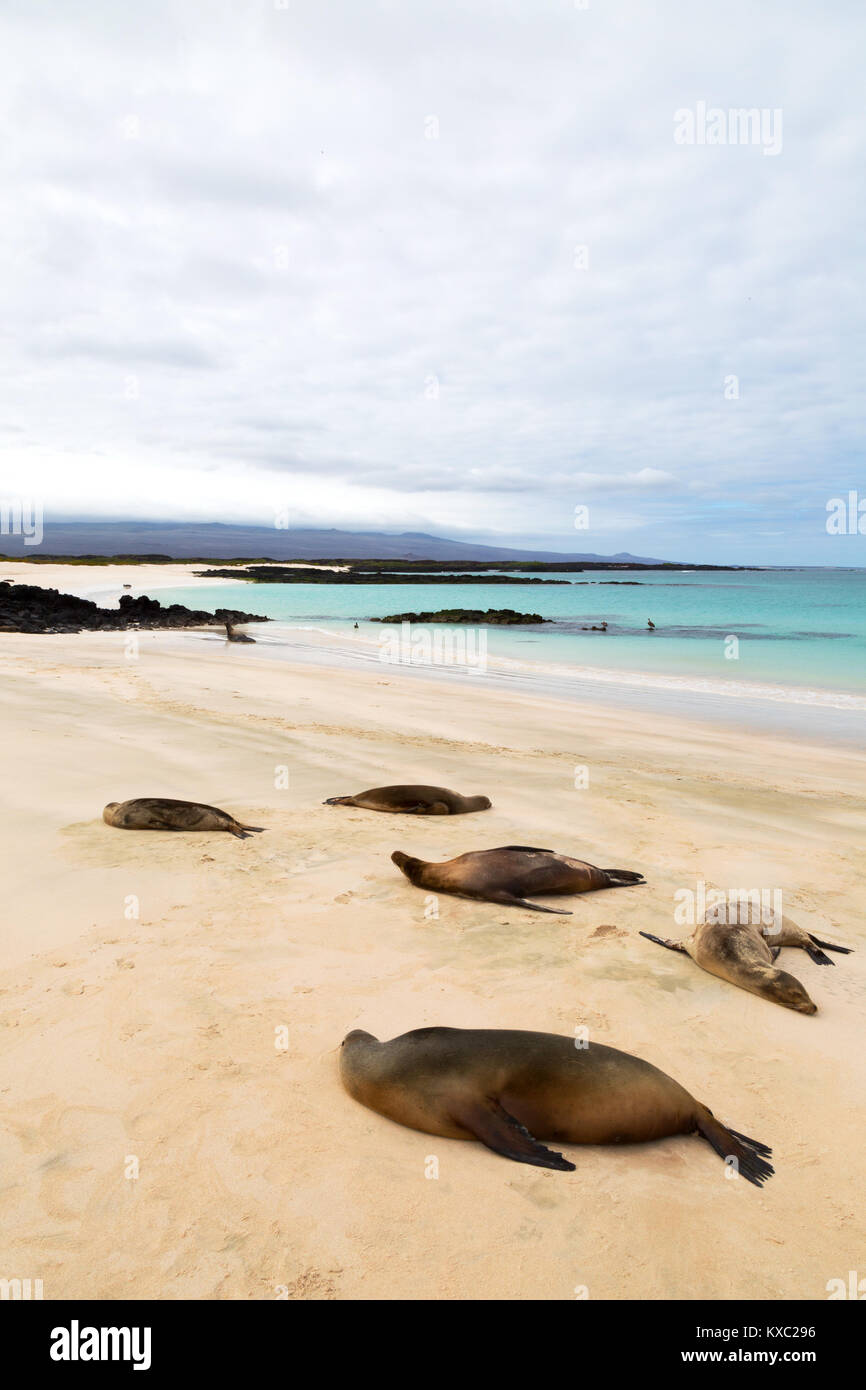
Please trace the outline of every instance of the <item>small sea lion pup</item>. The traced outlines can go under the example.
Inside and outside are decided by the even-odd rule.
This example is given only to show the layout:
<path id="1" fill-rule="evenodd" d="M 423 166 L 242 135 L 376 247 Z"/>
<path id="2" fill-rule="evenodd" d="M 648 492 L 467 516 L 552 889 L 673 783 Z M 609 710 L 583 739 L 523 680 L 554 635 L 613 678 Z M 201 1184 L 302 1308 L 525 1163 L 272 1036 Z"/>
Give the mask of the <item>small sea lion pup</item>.
<path id="1" fill-rule="evenodd" d="M 241 839 L 248 838 L 250 833 L 260 833 L 264 828 L 242 824 L 227 812 L 209 805 L 167 798 L 137 798 L 120 803 L 112 802 L 104 808 L 103 819 L 108 825 L 126 829 L 170 831 L 225 831 Z"/>
<path id="2" fill-rule="evenodd" d="M 679 942 L 663 939 L 645 932 L 639 934 L 660 945 L 688 955 L 706 971 L 773 1002 L 809 1015 L 817 1012 L 817 1007 L 797 977 L 775 967 L 775 962 L 783 946 L 802 947 L 815 963 L 826 965 L 835 964 L 820 948 L 848 954 L 850 949 L 823 941 L 811 935 L 784 916 L 777 930 L 762 929 L 760 922 L 723 922 L 707 920 L 697 926 L 691 936 Z"/>
<path id="3" fill-rule="evenodd" d="M 740 1175 L 759 1187 L 773 1173 L 768 1146 L 724 1126 L 676 1081 L 644 1060 L 599 1043 L 577 1046 L 574 1038 L 547 1033 L 510 1030 L 472 1030 L 432 1027 L 413 1031 L 383 1043 L 361 1029 L 349 1032 L 342 1045 L 340 1063 L 342 1084 L 357 1101 L 389 1119 L 426 1133 L 457 1139 L 476 1139 L 492 1150 L 519 1163 L 571 1171 L 576 1165 L 538 1141 L 578 1144 L 636 1143 L 698 1132 L 725 1160 L 735 1160 Z"/>
<path id="4" fill-rule="evenodd" d="M 571 915 L 570 910 L 545 907 L 527 900 L 527 895 L 564 894 L 581 894 L 607 888 L 645 883 L 642 874 L 627 870 L 606 869 L 544 849 L 522 846 L 508 846 L 480 851 L 470 852 L 441 863 L 427 862 L 396 851 L 390 857 L 415 886 L 433 892 L 440 892 L 543 912 Z"/>
<path id="5" fill-rule="evenodd" d="M 493 803 L 485 796 L 463 796 L 447 788 L 427 785 L 394 785 L 368 790 L 355 795 L 330 798 L 322 804 L 351 806 L 382 812 L 421 815 L 454 815 L 490 809 Z"/>

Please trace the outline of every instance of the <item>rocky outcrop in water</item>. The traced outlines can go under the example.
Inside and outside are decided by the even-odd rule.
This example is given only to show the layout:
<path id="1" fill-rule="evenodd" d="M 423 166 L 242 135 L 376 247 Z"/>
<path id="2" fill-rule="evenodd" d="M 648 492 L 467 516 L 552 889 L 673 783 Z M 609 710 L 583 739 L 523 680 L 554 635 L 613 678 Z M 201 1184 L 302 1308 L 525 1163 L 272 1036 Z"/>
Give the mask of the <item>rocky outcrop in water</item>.
<path id="1" fill-rule="evenodd" d="M 495 574 L 460 573 L 423 573 L 355 568 L 346 571 L 309 567 L 294 568 L 262 565 L 249 568 L 235 568 L 229 567 L 195 572 L 198 577 L 219 577 L 265 584 L 379 585 L 431 584 L 449 585 L 454 584 L 505 584 L 509 585 L 568 584 L 568 580 L 529 578 Z"/>
<path id="2" fill-rule="evenodd" d="M 264 616 L 219 608 L 215 613 L 189 609 L 179 603 L 163 607 L 158 600 L 143 596 L 123 595 L 117 609 L 102 609 L 95 602 L 51 589 L 3 582 L 0 586 L 0 632 L 49 633 L 135 629 L 142 630 L 184 628 L 269 621 Z"/>
<path id="3" fill-rule="evenodd" d="M 522 613 L 508 609 L 471 610 L 459 608 L 441 610 L 434 612 L 411 612 L 369 619 L 373 622 L 390 623 L 410 622 L 419 623 L 439 623 L 507 626 L 537 624 L 553 621 L 538 614 Z"/>

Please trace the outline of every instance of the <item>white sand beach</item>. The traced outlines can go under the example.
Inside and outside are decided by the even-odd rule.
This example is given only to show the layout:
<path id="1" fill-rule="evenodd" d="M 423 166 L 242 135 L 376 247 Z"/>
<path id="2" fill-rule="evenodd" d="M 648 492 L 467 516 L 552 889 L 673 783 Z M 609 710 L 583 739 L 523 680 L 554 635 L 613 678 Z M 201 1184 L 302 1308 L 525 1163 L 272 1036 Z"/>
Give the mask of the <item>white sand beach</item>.
<path id="1" fill-rule="evenodd" d="M 0 561 L 0 582 L 36 585 L 91 599 L 106 607 L 116 607 L 125 585 L 135 594 L 149 593 L 162 589 L 210 587 L 235 583 L 236 580 L 218 575 L 215 571 L 226 566 L 214 562 L 209 573 L 207 562 L 148 564 L 93 564 L 36 563 L 23 561 Z M 337 570 L 346 567 L 318 565 L 314 567 Z M 285 563 L 284 568 L 304 567 L 297 563 Z M 246 568 L 256 568 L 255 563 Z"/>
<path id="2" fill-rule="evenodd" d="M 2 991 L 0 1271 L 43 1280 L 45 1298 L 572 1299 L 585 1286 L 590 1298 L 826 1298 L 826 1283 L 861 1265 L 864 1235 L 860 1179 L 866 1074 L 863 1046 L 866 940 L 861 907 L 866 757 L 669 718 L 412 678 L 391 667 L 348 672 L 259 660 L 242 648 L 143 632 L 137 659 L 126 659 L 122 633 L 3 637 L 0 654 L 4 748 L 2 868 L 5 904 Z M 574 1174 L 515 1165 L 475 1144 L 433 1138 L 395 1125 L 353 1102 L 339 1086 L 336 1049 L 347 1030 L 361 1026 L 381 1038 L 433 1024 L 572 1032 L 586 1025 L 591 1038 L 643 1056 L 674 1076 L 731 1125 L 772 1145 L 777 1174 L 761 1191 L 736 1178 L 697 1136 L 640 1146 L 568 1148 Z M 740 991 L 639 937 L 640 928 L 674 937 L 673 894 L 696 884 L 781 888 L 786 914 L 818 934 L 856 949 L 828 970 L 791 951 L 782 958 L 820 1006 L 810 1019 Z M 646 874 L 647 885 L 573 899 L 573 917 L 543 916 L 442 896 L 437 919 L 425 918 L 425 898 L 389 862 L 396 847 L 431 859 L 507 843 L 537 844 Z M 252 839 L 117 831 L 101 822 L 102 805 L 142 794 L 210 801 L 267 830 Z M 491 795 L 495 808 L 483 815 L 425 820 L 323 806 L 324 798 L 402 779 Z M 34 566 L 41 582 L 72 591 L 85 572 Z M 424 1177 L 429 1155 L 438 1158 L 439 1179 Z M 575 787 L 575 768 L 587 768 L 588 786 Z M 136 589 L 152 582 L 134 566 Z"/>

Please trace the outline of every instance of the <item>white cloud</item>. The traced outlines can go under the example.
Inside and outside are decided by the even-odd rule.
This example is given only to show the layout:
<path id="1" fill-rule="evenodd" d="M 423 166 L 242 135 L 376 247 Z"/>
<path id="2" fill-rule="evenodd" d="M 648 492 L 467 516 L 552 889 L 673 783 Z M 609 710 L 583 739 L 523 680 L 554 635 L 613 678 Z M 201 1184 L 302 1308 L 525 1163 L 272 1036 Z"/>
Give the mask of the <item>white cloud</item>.
<path id="1" fill-rule="evenodd" d="M 291 5 L 163 0 L 126 8 L 101 0 L 40 4 L 10 0 L 0 21 L 0 109 L 8 213 L 0 226 L 6 297 L 0 335 L 8 407 L 0 454 L 5 489 L 22 477 L 60 511 L 269 521 L 275 497 L 291 493 L 308 522 L 569 538 L 568 519 L 585 494 L 612 549 L 639 529 L 652 552 L 704 557 L 700 536 L 720 522 L 738 554 L 761 552 L 783 523 L 791 559 L 822 546 L 825 498 L 865 483 L 862 460 L 860 252 L 849 200 L 863 160 L 858 82 L 864 23 L 858 7 L 842 4 L 829 28 L 820 9 L 802 0 L 760 8 L 741 0 L 717 10 L 673 0 L 659 13 L 635 0 L 580 11 L 564 0 L 479 0 L 463 5 L 358 5 L 356 0 L 291 0 Z M 674 112 L 698 103 L 783 108 L 784 150 L 771 160 L 752 147 L 680 147 L 673 142 Z M 738 398 L 724 398 L 729 376 L 738 378 Z"/>

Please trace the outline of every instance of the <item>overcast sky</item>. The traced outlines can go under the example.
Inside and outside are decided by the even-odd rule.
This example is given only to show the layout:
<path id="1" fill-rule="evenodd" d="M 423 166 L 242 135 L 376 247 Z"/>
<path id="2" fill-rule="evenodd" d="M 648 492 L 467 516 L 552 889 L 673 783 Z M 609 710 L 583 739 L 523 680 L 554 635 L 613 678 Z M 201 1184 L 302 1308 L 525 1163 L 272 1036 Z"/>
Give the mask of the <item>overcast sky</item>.
<path id="1" fill-rule="evenodd" d="M 860 0 L 746 0 L 725 4 L 694 0 L 530 0 L 210 0 L 4 0 L 0 13 L 0 159 L 2 163 L 2 495 L 40 496 L 50 516 L 189 518 L 268 523 L 287 511 L 293 524 L 421 530 L 500 543 L 709 560 L 866 564 L 866 538 L 825 534 L 826 500 L 866 486 L 863 449 L 863 84 L 866 8 Z M 766 109 L 764 138 L 752 143 L 701 144 L 699 107 Z M 588 508 L 588 529 L 574 530 L 575 507 Z M 681 143 L 687 121 L 695 113 L 695 144 Z"/>

